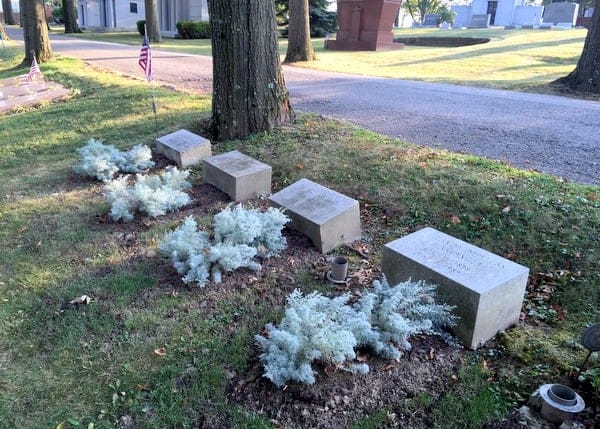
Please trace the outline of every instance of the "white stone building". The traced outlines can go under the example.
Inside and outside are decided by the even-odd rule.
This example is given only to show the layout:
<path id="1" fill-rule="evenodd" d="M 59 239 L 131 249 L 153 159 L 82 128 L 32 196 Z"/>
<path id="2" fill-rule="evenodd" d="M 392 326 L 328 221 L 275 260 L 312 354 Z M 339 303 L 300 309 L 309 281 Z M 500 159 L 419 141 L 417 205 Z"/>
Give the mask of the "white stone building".
<path id="1" fill-rule="evenodd" d="M 137 30 L 136 22 L 145 18 L 144 0 L 78 0 L 78 23 L 80 27 L 95 30 Z M 185 20 L 208 21 L 208 13 L 207 0 L 158 0 L 159 23 L 162 35 L 168 37 L 177 34 L 176 24 L 178 21 Z"/>

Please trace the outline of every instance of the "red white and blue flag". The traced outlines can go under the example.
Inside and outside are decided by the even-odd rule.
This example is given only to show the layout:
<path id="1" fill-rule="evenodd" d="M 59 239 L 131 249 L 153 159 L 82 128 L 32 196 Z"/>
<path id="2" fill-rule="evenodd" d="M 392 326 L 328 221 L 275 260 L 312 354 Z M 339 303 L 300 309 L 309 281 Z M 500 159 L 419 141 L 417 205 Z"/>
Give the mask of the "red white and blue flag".
<path id="1" fill-rule="evenodd" d="M 25 78 L 27 81 L 31 81 L 38 75 L 42 78 L 42 74 L 38 64 L 36 60 L 35 56 L 33 56 L 33 60 L 29 71 Z"/>
<path id="2" fill-rule="evenodd" d="M 152 59 L 150 45 L 148 37 L 144 36 L 140 54 L 138 63 L 145 73 L 146 80 L 149 81 L 153 80 L 152 65 Z"/>

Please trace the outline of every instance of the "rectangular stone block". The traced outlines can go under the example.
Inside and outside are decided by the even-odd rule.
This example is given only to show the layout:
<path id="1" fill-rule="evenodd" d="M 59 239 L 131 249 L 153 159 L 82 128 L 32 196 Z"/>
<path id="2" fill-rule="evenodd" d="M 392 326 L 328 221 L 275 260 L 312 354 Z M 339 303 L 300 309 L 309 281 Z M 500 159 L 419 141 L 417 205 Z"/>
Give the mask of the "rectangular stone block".
<path id="1" fill-rule="evenodd" d="M 504 330 L 518 322 L 527 281 L 529 269 L 492 253 L 431 228 L 426 228 L 386 244 L 383 250 L 382 268 L 391 286 L 410 279 L 417 281 L 421 280 L 438 285 L 437 293 L 439 301 L 455 306 L 454 314 L 460 318 L 454 330 L 456 337 L 467 347 L 476 349 L 492 338 L 500 331 Z"/>
<path id="2" fill-rule="evenodd" d="M 236 150 L 209 157 L 203 159 L 203 176 L 204 182 L 211 184 L 226 193 L 233 201 L 241 201 L 246 200 L 258 195 L 265 195 L 271 193 L 271 182 L 272 170 L 271 166 L 250 157 Z"/>
<path id="3" fill-rule="evenodd" d="M 182 129 L 156 139 L 156 150 L 172 161 L 176 162 L 179 168 L 183 168 L 197 164 L 205 157 L 211 156 L 212 152 L 210 140 L 184 129 Z"/>
<path id="4" fill-rule="evenodd" d="M 361 238 L 359 202 L 349 197 L 304 178 L 273 195 L 269 199 L 272 205 L 276 207 L 282 207 L 286 209 L 286 215 L 291 218 L 290 227 L 308 236 L 319 251 L 326 253 L 343 244 L 349 244 Z"/>

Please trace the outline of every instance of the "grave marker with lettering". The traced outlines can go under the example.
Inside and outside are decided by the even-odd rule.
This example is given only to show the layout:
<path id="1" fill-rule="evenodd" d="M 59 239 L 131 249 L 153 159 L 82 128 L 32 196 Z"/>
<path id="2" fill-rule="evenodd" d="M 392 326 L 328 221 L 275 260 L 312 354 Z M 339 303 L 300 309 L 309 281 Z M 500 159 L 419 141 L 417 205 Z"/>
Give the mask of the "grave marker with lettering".
<path id="1" fill-rule="evenodd" d="M 492 338 L 499 332 L 518 322 L 528 276 L 529 269 L 492 253 L 431 228 L 426 228 L 384 245 L 382 267 L 391 286 L 410 279 L 414 281 L 422 280 L 438 285 L 438 296 L 441 301 L 455 306 L 454 314 L 460 318 L 454 330 L 457 337 L 465 346 L 476 349 Z"/>

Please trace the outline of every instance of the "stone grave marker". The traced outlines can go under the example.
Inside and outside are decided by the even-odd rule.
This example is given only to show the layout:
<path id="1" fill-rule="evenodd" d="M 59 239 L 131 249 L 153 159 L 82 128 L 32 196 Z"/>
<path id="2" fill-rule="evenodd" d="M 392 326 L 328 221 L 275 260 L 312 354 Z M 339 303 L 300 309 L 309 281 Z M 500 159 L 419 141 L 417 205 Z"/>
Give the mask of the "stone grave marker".
<path id="1" fill-rule="evenodd" d="M 0 113 L 9 112 L 24 107 L 33 107 L 46 102 L 52 102 L 66 99 L 70 95 L 71 91 L 61 85 L 54 82 L 37 81 L 26 81 L 23 75 L 15 78 L 11 78 L 0 80 Z"/>
<path id="2" fill-rule="evenodd" d="M 234 150 L 229 152 L 204 158 L 203 161 L 203 176 L 204 182 L 211 184 L 229 195 L 232 200 L 237 201 L 241 201 L 249 199 L 257 195 L 265 195 L 271 193 L 271 185 L 272 167 L 238 151 Z"/>
<path id="3" fill-rule="evenodd" d="M 288 226 L 308 236 L 319 251 L 326 253 L 343 244 L 349 244 L 361 238 L 360 214 L 358 201 L 304 178 L 273 195 L 268 199 L 274 207 L 283 207 L 291 220 Z"/>
<path id="4" fill-rule="evenodd" d="M 561 23 L 564 27 L 565 23 L 570 23 L 572 27 L 575 26 L 579 8 L 579 3 L 561 2 L 559 3 L 551 3 L 544 7 L 542 22 L 545 24 L 556 25 Z"/>
<path id="5" fill-rule="evenodd" d="M 489 28 L 490 16 L 489 14 L 474 14 L 472 15 L 471 16 L 471 20 L 470 24 L 467 28 Z"/>
<path id="6" fill-rule="evenodd" d="M 160 137 L 155 140 L 156 150 L 172 161 L 176 162 L 179 168 L 183 168 L 197 164 L 204 158 L 212 155 L 211 144 L 209 140 L 187 130 L 183 129 Z"/>
<path id="7" fill-rule="evenodd" d="M 422 280 L 439 286 L 437 292 L 440 301 L 455 306 L 454 314 L 459 317 L 454 332 L 458 339 L 467 347 L 476 349 L 492 338 L 499 332 L 518 322 L 527 281 L 529 269 L 492 253 L 431 228 L 425 228 L 414 233 L 386 244 L 383 250 L 382 268 L 391 286 L 410 279 L 414 281 Z"/>
<path id="8" fill-rule="evenodd" d="M 425 27 L 437 27 L 438 25 L 439 19 L 439 15 L 435 14 L 426 14 L 423 20 L 423 22 L 422 26 Z"/>

